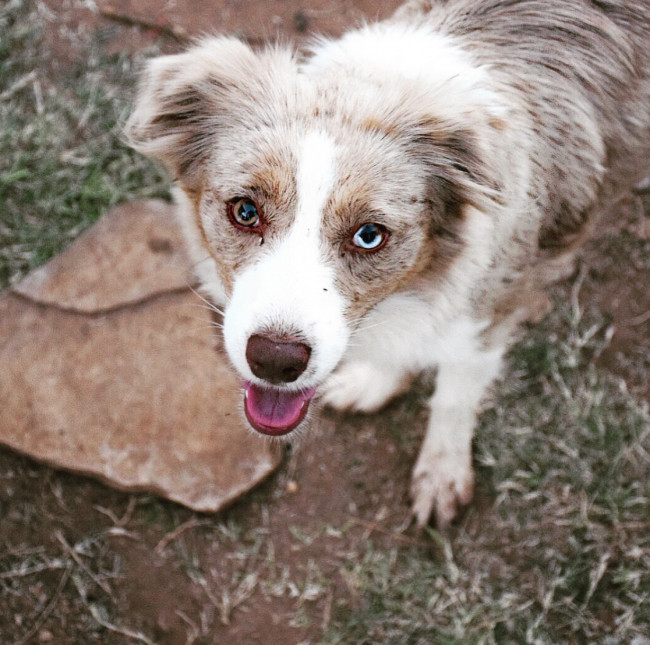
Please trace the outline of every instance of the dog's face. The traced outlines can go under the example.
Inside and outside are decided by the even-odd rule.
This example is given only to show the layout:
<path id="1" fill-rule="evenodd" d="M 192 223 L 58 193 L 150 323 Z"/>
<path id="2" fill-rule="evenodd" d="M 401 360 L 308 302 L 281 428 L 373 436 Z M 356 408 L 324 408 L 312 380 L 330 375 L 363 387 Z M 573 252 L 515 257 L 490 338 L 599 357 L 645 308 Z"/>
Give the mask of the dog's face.
<path id="1" fill-rule="evenodd" d="M 152 61 L 128 129 L 136 148 L 164 160 L 189 197 L 206 249 L 214 260 L 226 294 L 224 332 L 226 351 L 245 384 L 247 418 L 256 431 L 275 436 L 286 434 L 302 423 L 311 398 L 345 355 L 356 334 L 363 334 L 363 318 L 381 301 L 397 291 L 418 288 L 419 283 L 443 281 L 447 269 L 462 248 L 465 208 L 483 201 L 489 190 L 476 135 L 453 119 L 432 114 L 417 89 L 370 81 L 363 83 L 342 74 L 307 74 L 288 53 L 278 50 L 256 54 L 238 40 L 216 38 L 185 54 Z"/>

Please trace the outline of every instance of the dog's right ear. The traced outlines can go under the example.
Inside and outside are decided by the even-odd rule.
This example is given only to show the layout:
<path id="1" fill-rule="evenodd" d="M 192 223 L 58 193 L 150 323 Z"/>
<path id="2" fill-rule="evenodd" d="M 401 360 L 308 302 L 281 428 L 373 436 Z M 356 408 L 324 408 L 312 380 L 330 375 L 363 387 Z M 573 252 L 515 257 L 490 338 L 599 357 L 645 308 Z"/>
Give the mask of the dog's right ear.
<path id="1" fill-rule="evenodd" d="M 142 154 L 161 160 L 176 179 L 190 189 L 198 181 L 203 163 L 218 132 L 223 126 L 224 114 L 231 101 L 234 88 L 242 95 L 249 80 L 259 75 L 259 57 L 245 43 L 231 37 L 219 37 L 204 40 L 184 53 L 154 58 L 147 63 L 139 85 L 134 109 L 127 122 L 125 132 L 129 144 Z"/>

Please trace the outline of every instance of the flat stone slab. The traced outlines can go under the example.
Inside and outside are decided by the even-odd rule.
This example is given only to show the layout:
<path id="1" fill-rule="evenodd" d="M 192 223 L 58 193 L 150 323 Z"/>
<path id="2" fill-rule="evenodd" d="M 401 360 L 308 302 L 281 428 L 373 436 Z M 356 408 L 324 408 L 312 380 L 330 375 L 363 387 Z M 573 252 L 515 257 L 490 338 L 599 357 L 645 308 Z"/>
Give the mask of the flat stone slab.
<path id="1" fill-rule="evenodd" d="M 270 444 L 253 436 L 243 423 L 239 408 L 241 397 L 239 385 L 227 365 L 211 313 L 190 287 L 191 275 L 171 206 L 161 202 L 146 202 L 120 208 L 106 215 L 61 255 L 33 273 L 0 298 L 0 443 L 52 465 L 96 476 L 121 489 L 153 492 L 199 511 L 217 511 L 268 476 L 280 462 L 279 452 Z"/>
<path id="2" fill-rule="evenodd" d="M 188 288 L 194 280 L 173 213 L 173 206 L 160 200 L 147 200 L 117 207 L 86 231 L 66 250 L 47 264 L 34 270 L 13 288 L 14 292 L 36 302 L 67 310 L 90 314 L 103 312 L 136 303 L 159 294 Z"/>

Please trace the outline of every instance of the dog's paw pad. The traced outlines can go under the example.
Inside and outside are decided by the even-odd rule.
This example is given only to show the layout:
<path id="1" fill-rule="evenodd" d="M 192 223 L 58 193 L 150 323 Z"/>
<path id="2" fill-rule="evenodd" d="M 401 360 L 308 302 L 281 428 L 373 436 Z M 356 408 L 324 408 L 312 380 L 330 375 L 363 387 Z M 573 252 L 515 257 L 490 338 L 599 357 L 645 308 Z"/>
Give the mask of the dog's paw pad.
<path id="1" fill-rule="evenodd" d="M 324 404 L 338 410 L 343 411 L 373 412 L 379 409 L 389 401 L 400 389 L 403 380 L 393 374 L 389 374 L 368 363 L 355 362 L 344 365 L 331 376 L 321 389 L 321 399 Z"/>
<path id="2" fill-rule="evenodd" d="M 417 526 L 421 528 L 427 524 L 431 515 L 435 513 L 436 525 L 441 528 L 447 526 L 455 517 L 460 507 L 467 504 L 472 500 L 474 488 L 474 475 L 468 458 L 455 455 L 440 455 L 436 459 L 417 464 L 413 474 L 411 488 L 412 510 Z"/>

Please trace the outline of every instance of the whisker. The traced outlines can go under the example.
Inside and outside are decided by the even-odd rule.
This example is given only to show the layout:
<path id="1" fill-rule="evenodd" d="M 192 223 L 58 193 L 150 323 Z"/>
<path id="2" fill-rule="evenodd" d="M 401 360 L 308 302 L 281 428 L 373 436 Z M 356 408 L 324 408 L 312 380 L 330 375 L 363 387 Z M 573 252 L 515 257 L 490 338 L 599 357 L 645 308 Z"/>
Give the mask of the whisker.
<path id="1" fill-rule="evenodd" d="M 207 260 L 211 259 L 211 256 L 208 254 L 204 256 L 204 258 L 195 261 L 192 266 L 194 269 L 201 264 Z"/>
<path id="2" fill-rule="evenodd" d="M 360 333 L 366 332 L 375 328 L 385 325 L 389 321 L 385 320 L 380 320 L 373 323 L 370 323 L 356 327 L 351 331 L 351 337 L 352 337 Z"/>
<path id="3" fill-rule="evenodd" d="M 208 329 L 212 330 L 216 329 L 220 330 L 223 329 L 223 325 L 222 325 L 215 323 L 216 324 L 203 325 L 205 326 L 198 327 L 195 329 L 202 331 Z"/>
<path id="4" fill-rule="evenodd" d="M 219 313 L 219 314 L 223 315 L 221 311 L 217 311 L 214 307 L 210 306 L 211 305 L 196 303 L 198 304 L 188 304 L 186 305 L 187 307 L 198 308 L 202 310 L 207 310 L 211 312 Z"/>
<path id="5" fill-rule="evenodd" d="M 223 329 L 223 324 L 213 321 L 200 327 L 196 327 L 196 329 L 201 329 L 201 330 L 210 328 L 211 329 Z M 190 316 L 190 319 L 203 322 L 206 322 L 205 318 L 201 318 L 197 316 Z"/>
<path id="6" fill-rule="evenodd" d="M 190 285 L 188 286 L 194 294 L 201 300 L 205 303 L 209 309 L 223 316 L 224 312 L 212 302 L 199 293 L 199 291 Z"/>

